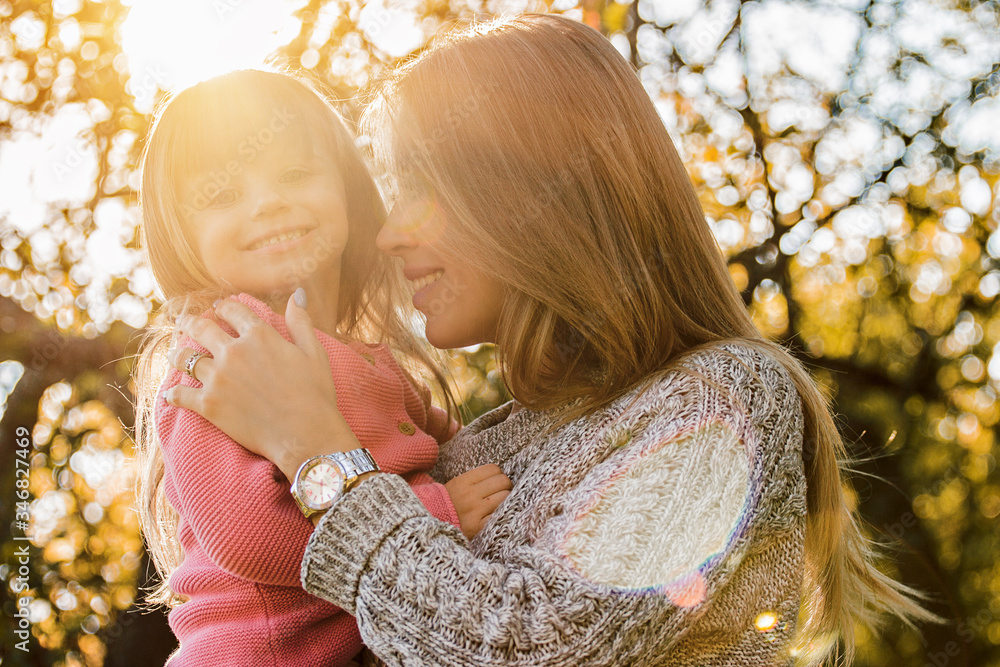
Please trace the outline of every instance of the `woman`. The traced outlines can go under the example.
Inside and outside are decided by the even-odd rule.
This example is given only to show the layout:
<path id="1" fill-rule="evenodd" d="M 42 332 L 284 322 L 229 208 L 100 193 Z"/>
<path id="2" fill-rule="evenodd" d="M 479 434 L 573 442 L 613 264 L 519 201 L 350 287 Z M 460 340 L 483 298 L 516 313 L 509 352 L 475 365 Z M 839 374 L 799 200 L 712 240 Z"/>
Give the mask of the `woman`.
<path id="1" fill-rule="evenodd" d="M 840 636 L 851 654 L 853 624 L 886 610 L 906 618 L 931 618 L 912 599 L 912 591 L 878 573 L 843 495 L 837 457 L 843 449 L 826 404 L 806 372 L 783 349 L 762 339 L 746 313 L 681 163 L 653 106 L 630 67 L 599 33 L 565 18 L 545 14 L 502 21 L 442 41 L 397 72 L 373 107 L 380 129 L 379 153 L 401 184 L 396 203 L 377 240 L 380 249 L 401 259 L 432 344 L 443 349 L 494 341 L 507 385 L 516 400 L 476 420 L 442 448 L 435 475 L 442 481 L 485 463 L 498 464 L 514 488 L 473 541 L 428 515 L 397 476 L 370 472 L 320 518 L 302 562 L 305 589 L 355 614 L 367 646 L 388 664 L 465 665 L 727 665 L 816 664 L 830 653 Z M 304 310 L 291 309 L 297 350 L 256 325 L 252 314 L 227 299 L 216 312 L 239 332 L 235 339 L 204 319 L 184 328 L 216 357 L 199 363 L 204 389 L 185 388 L 167 400 L 200 412 L 247 448 L 272 460 L 289 478 L 313 455 L 355 450 L 357 439 L 328 437 L 344 431 L 332 387 L 308 396 L 295 390 L 300 377 L 318 378 L 325 364 Z M 285 406 L 303 404 L 329 419 L 324 430 L 282 418 Z M 247 429 L 244 417 L 255 412 L 271 416 L 264 428 Z"/>

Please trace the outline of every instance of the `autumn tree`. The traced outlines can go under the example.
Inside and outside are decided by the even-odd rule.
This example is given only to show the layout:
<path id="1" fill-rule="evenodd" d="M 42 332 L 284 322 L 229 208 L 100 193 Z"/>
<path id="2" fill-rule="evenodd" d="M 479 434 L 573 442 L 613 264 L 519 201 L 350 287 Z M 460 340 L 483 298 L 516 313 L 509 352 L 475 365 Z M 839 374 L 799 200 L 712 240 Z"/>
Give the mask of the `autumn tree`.
<path id="1" fill-rule="evenodd" d="M 603 31 L 633 63 L 681 153 L 734 278 L 762 332 L 788 345 L 826 387 L 856 458 L 855 498 L 877 539 L 893 539 L 885 568 L 933 595 L 935 609 L 955 624 L 916 632 L 891 626 L 882 641 L 863 640 L 859 664 L 1000 664 L 1000 569 L 995 560 L 1000 502 L 995 440 L 1000 382 L 1000 234 L 995 203 L 1000 162 L 1000 3 L 951 0 L 894 2 L 761 0 L 561 2 L 544 4 L 309 1 L 295 11 L 279 57 L 324 79 L 351 119 L 362 110 L 355 94 L 383 69 L 423 45 L 450 21 L 525 9 L 564 12 Z M 16 535 L 23 535 L 16 514 L 17 428 L 30 430 L 32 652 L 16 651 L 16 625 L 5 624 L 1 661 L 13 665 L 112 665 L 139 625 L 122 613 L 136 600 L 144 556 L 131 504 L 129 371 L 138 333 L 157 304 L 153 282 L 136 246 L 135 170 L 153 99 L 177 83 L 177 73 L 132 56 L 121 45 L 129 8 L 114 0 L 0 1 L 0 394 L 6 401 L 0 429 L 0 511 L 7 527 L 0 568 L 4 614 L 13 619 Z M 478 414 L 506 398 L 490 351 L 452 354 L 460 394 L 471 414 Z M 206 4 L 222 24 L 255 9 L 235 0 Z"/>

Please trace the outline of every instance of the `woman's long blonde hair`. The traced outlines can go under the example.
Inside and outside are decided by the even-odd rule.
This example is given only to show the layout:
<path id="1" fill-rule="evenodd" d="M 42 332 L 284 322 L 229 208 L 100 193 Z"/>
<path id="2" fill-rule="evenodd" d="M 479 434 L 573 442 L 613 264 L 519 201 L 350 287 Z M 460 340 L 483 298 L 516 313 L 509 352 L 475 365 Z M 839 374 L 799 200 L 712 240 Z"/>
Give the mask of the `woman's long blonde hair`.
<path id="1" fill-rule="evenodd" d="M 235 292 L 210 277 L 183 231 L 182 220 L 187 202 L 177 188 L 186 174 L 213 173 L 223 180 L 228 163 L 244 164 L 256 158 L 256 148 L 272 142 L 293 141 L 336 157 L 347 198 L 349 237 L 341 258 L 339 291 L 338 335 L 371 343 L 386 342 L 411 373 L 429 378 L 443 396 L 450 415 L 456 412 L 446 381 L 427 348 L 414 334 L 408 318 L 413 314 L 400 273 L 375 247 L 375 238 L 385 219 L 385 208 L 380 194 L 341 116 L 313 82 L 288 72 L 243 69 L 208 80 L 182 91 L 159 107 L 143 151 L 139 200 L 141 215 L 140 240 L 165 301 L 142 342 L 134 374 L 136 402 L 135 438 L 140 475 L 138 494 L 139 515 L 147 547 L 162 581 L 146 600 L 174 605 L 181 600 L 170 591 L 166 580 L 183 558 L 177 536 L 178 516 L 164 495 L 164 467 L 156 436 L 153 415 L 156 392 L 167 371 L 165 355 L 178 316 L 185 312 L 203 313 L 214 299 Z"/>
<path id="2" fill-rule="evenodd" d="M 507 293 L 496 344 L 510 393 L 526 406 L 542 410 L 583 398 L 576 415 L 596 410 L 669 367 L 683 353 L 726 340 L 739 340 L 770 356 L 789 371 L 801 398 L 805 417 L 804 452 L 807 480 L 806 570 L 796 648 L 800 664 L 818 664 L 829 657 L 842 637 L 848 663 L 853 655 L 855 622 L 874 624 L 883 611 L 909 620 L 934 618 L 916 603 L 914 591 L 882 574 L 873 564 L 874 554 L 845 500 L 841 463 L 847 456 L 826 400 L 804 367 L 782 347 L 764 339 L 751 320 L 707 223 L 691 182 L 651 100 L 632 69 L 603 36 L 583 24 L 555 15 L 528 15 L 496 21 L 447 36 L 381 82 L 364 123 L 376 136 L 377 155 L 402 182 L 416 180 L 445 214 L 449 244 L 439 250 L 500 279 Z"/>

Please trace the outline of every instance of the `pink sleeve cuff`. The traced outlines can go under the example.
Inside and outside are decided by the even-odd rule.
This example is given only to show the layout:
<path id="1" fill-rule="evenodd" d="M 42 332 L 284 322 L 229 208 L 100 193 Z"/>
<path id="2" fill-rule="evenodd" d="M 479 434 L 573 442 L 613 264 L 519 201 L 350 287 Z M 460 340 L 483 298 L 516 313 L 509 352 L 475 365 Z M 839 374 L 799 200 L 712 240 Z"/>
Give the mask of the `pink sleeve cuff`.
<path id="1" fill-rule="evenodd" d="M 460 521 L 450 497 L 444 485 L 432 482 L 410 485 L 414 493 L 429 512 L 436 518 L 460 528 Z"/>

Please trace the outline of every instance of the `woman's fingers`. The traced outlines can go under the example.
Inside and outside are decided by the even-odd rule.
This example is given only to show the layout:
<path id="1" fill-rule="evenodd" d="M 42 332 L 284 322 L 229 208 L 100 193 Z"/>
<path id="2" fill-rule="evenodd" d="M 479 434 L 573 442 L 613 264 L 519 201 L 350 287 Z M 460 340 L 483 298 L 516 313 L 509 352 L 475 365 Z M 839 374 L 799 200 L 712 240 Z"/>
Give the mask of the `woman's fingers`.
<path id="1" fill-rule="evenodd" d="M 285 319 L 289 335 L 295 345 L 309 356 L 315 358 L 328 359 L 325 351 L 317 336 L 306 308 L 306 292 L 300 287 L 295 291 L 286 304 Z"/>
<path id="2" fill-rule="evenodd" d="M 178 327 L 183 334 L 193 339 L 205 348 L 214 356 L 220 356 L 224 348 L 234 339 L 214 322 L 208 319 L 186 315 L 179 320 Z"/>
<path id="3" fill-rule="evenodd" d="M 255 331 L 274 330 L 262 320 L 248 306 L 228 298 L 219 301 L 214 308 L 215 312 L 219 319 L 229 324 L 237 333 L 240 337 L 244 337 Z M 186 329 L 184 333 L 189 333 Z"/>
<path id="4" fill-rule="evenodd" d="M 202 407 L 199 390 L 183 385 L 176 385 L 166 391 L 164 397 L 167 403 L 176 407 L 189 409 L 205 417 Z"/>
<path id="5" fill-rule="evenodd" d="M 211 367 L 212 357 L 189 348 L 184 347 L 182 348 L 176 348 L 168 354 L 168 361 L 170 365 L 180 371 L 187 373 L 200 382 L 204 382 L 211 374 Z M 193 363 L 189 371 L 188 364 Z"/>

